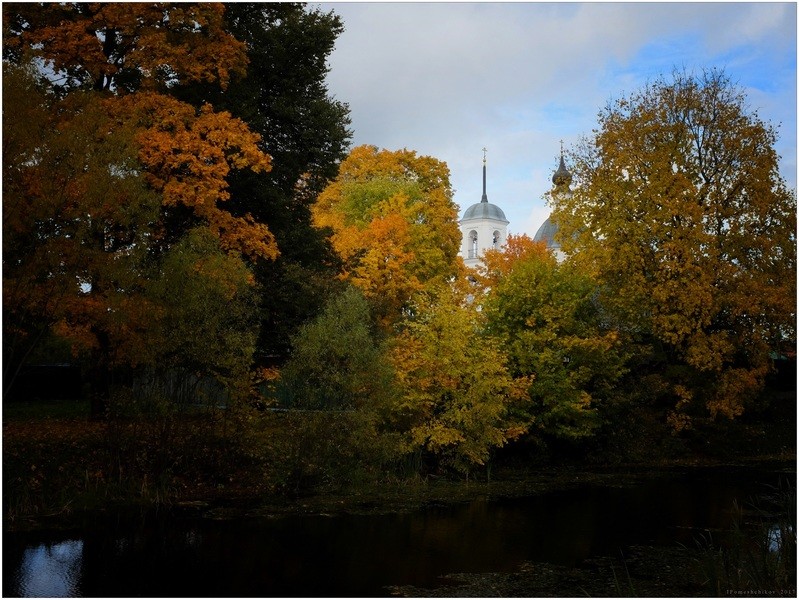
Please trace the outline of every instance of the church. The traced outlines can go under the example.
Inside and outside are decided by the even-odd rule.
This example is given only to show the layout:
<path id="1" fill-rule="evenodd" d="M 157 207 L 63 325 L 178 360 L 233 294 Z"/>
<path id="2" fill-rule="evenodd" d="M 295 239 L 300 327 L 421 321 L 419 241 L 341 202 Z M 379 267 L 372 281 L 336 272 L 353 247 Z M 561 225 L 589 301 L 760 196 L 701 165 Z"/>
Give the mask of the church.
<path id="1" fill-rule="evenodd" d="M 461 255 L 467 267 L 476 268 L 482 263 L 481 258 L 487 249 L 498 249 L 504 246 L 507 239 L 507 227 L 509 222 L 500 207 L 488 201 L 486 189 L 486 161 L 484 148 L 482 179 L 482 196 L 480 201 L 467 208 L 459 222 L 462 237 L 461 248 Z M 559 243 L 555 238 L 558 229 L 556 224 L 550 217 L 540 226 L 534 237 L 534 241 L 543 241 L 552 252 L 560 263 L 565 257 Z M 552 178 L 553 187 L 552 194 L 571 194 L 572 175 L 565 166 L 562 149 L 560 163 Z"/>

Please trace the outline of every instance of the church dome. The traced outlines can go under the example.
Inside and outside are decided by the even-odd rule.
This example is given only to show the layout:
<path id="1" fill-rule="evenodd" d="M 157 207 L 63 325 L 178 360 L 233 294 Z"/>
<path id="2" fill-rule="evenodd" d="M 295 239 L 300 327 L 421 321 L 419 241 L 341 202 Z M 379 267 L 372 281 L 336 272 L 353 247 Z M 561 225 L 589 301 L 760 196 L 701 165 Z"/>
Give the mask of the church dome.
<path id="1" fill-rule="evenodd" d="M 483 168 L 483 188 L 481 201 L 469 207 L 465 212 L 461 221 L 488 219 L 500 221 L 506 224 L 509 223 L 502 209 L 488 201 L 486 190 L 486 174 L 485 149 L 484 147 Z"/>
<path id="2" fill-rule="evenodd" d="M 507 223 L 508 222 L 504 213 L 499 207 L 485 200 L 484 200 L 469 207 L 465 212 L 462 219 L 463 221 L 475 219 L 491 219 Z"/>
<path id="3" fill-rule="evenodd" d="M 534 241 L 539 242 L 545 242 L 548 248 L 560 248 L 560 244 L 555 240 L 555 236 L 558 231 L 558 225 L 550 218 L 546 219 L 537 231 L 534 237 Z"/>
<path id="4" fill-rule="evenodd" d="M 560 162 L 559 166 L 557 170 L 553 175 L 552 180 L 553 184 L 557 187 L 565 186 L 569 186 L 572 181 L 572 176 L 566 167 L 564 161 L 562 153 L 561 152 Z"/>

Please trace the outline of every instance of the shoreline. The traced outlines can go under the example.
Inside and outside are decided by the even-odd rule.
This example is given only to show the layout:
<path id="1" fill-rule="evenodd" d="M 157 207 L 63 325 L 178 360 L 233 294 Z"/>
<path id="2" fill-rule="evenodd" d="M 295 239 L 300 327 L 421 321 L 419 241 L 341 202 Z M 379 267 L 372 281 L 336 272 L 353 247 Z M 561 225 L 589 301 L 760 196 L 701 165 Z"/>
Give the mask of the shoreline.
<path id="1" fill-rule="evenodd" d="M 322 489 L 310 494 L 293 496 L 216 494 L 203 497 L 190 497 L 157 504 L 139 499 L 129 503 L 114 501 L 97 507 L 67 508 L 58 513 L 22 515 L 14 519 L 4 518 L 4 532 L 18 533 L 80 529 L 88 521 L 112 515 L 167 515 L 171 517 L 222 520 L 308 516 L 374 515 L 417 511 L 433 506 L 448 506 L 483 499 L 490 501 L 529 497 L 587 486 L 612 487 L 627 487 L 667 477 L 728 469 L 732 472 L 772 471 L 790 476 L 796 481 L 796 457 L 768 456 L 764 457 L 745 457 L 734 460 L 675 460 L 652 464 L 638 463 L 584 467 L 573 465 L 550 466 L 536 469 L 503 468 L 492 481 L 459 480 L 442 477 L 416 478 L 333 489 Z"/>

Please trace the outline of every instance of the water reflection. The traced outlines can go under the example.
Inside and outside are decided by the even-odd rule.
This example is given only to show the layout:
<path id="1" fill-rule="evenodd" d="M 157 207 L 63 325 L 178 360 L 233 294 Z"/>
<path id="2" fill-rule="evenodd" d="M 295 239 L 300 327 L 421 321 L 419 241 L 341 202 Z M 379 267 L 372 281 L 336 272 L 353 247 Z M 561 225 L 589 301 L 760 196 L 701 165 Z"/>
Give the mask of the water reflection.
<path id="1" fill-rule="evenodd" d="M 51 544 L 44 544 L 31 548 L 25 549 L 19 569 L 18 579 L 20 595 L 26 597 L 75 597 L 79 591 L 79 579 L 81 567 L 83 550 L 83 540 L 68 540 L 59 543 Z"/>
<path id="2" fill-rule="evenodd" d="M 774 524 L 769 527 L 767 536 L 768 550 L 773 553 L 779 553 L 783 552 L 783 543 L 790 543 L 790 540 L 783 540 L 783 536 L 791 537 L 795 537 L 793 533 L 793 529 L 790 525 Z"/>

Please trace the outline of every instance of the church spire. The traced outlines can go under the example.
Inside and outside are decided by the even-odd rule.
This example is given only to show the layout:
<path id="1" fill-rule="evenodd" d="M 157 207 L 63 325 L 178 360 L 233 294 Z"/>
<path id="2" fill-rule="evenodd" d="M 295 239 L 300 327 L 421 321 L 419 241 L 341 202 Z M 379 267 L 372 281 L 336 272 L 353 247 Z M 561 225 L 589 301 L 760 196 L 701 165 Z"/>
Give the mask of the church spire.
<path id="1" fill-rule="evenodd" d="M 485 147 L 482 149 L 483 153 L 483 167 L 482 174 L 483 178 L 482 182 L 483 182 L 481 202 L 487 203 L 488 202 L 486 190 L 486 153 L 487 151 Z"/>

